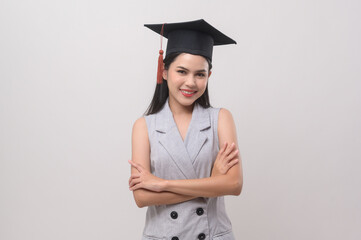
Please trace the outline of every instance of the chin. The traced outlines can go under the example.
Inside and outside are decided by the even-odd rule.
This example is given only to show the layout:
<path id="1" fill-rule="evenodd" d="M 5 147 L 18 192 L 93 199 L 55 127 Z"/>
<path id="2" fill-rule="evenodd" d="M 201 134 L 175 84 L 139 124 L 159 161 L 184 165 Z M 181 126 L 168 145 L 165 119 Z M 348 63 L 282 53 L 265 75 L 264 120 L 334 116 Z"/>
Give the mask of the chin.
<path id="1" fill-rule="evenodd" d="M 180 101 L 179 101 L 182 105 L 186 106 L 190 106 L 194 104 L 198 98 L 199 97 L 195 97 L 195 98 L 184 99 L 180 99 Z"/>

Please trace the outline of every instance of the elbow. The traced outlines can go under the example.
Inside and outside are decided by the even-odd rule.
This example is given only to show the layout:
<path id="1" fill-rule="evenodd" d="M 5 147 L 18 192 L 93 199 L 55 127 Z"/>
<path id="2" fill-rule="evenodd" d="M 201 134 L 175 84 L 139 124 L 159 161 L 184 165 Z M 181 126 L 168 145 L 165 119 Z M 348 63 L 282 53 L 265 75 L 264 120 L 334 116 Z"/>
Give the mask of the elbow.
<path id="1" fill-rule="evenodd" d="M 138 208 L 142 208 L 146 206 L 141 200 L 137 199 L 135 199 L 136 204 Z"/>
<path id="2" fill-rule="evenodd" d="M 143 200 L 142 191 L 140 190 L 136 190 L 132 192 L 134 193 L 133 194 L 135 202 L 138 208 L 142 208 L 147 206 L 145 202 Z"/>
<path id="3" fill-rule="evenodd" d="M 243 183 L 240 181 L 236 181 L 233 183 L 232 190 L 232 194 L 230 195 L 239 196 L 241 194 Z"/>
<path id="4" fill-rule="evenodd" d="M 238 196 L 241 194 L 243 184 L 241 183 L 240 183 L 236 186 L 235 190 L 235 194 L 233 195 Z"/>

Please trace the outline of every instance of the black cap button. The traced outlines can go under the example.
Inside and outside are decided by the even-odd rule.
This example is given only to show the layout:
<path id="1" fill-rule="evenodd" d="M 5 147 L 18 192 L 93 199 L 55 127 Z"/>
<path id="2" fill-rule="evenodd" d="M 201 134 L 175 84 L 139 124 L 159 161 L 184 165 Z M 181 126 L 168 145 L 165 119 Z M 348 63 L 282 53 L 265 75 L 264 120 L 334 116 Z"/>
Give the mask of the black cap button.
<path id="1" fill-rule="evenodd" d="M 179 214 L 175 211 L 172 211 L 170 215 L 172 219 L 177 219 L 178 215 Z M 173 240 L 173 238 L 171 239 Z M 178 239 L 178 238 L 177 237 L 177 239 Z"/>
<path id="2" fill-rule="evenodd" d="M 206 237 L 204 233 L 201 233 L 198 235 L 198 239 L 200 240 L 204 240 Z"/>
<path id="3" fill-rule="evenodd" d="M 197 208 L 196 212 L 198 216 L 199 216 L 203 215 L 204 211 L 203 208 Z"/>
<path id="4" fill-rule="evenodd" d="M 171 240 L 179 240 L 179 238 L 175 236 L 174 238 L 173 236 Z"/>

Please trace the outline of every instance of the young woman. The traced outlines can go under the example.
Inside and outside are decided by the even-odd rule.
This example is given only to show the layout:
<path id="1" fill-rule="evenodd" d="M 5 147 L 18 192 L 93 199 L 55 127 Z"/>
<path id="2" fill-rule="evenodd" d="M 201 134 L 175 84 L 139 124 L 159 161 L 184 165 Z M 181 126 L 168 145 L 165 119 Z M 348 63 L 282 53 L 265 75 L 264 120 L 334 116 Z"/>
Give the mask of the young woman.
<path id="1" fill-rule="evenodd" d="M 166 239 L 173 240 L 209 239 L 220 240 L 234 240 L 231 224 L 225 211 L 223 195 L 240 195 L 243 182 L 241 161 L 237 147 L 236 129 L 231 113 L 226 109 L 214 108 L 210 106 L 208 94 L 208 80 L 211 75 L 213 46 L 233 43 L 237 43 L 223 34 L 203 20 L 198 20 L 190 22 L 146 25 L 145 26 L 168 38 L 167 54 L 163 62 L 161 49 L 157 84 L 153 99 L 145 116 L 140 118 L 134 123 L 132 137 L 132 158 L 129 162 L 132 166 L 129 186 L 133 193 L 136 204 L 140 207 L 148 206 L 145 226 L 142 240 Z"/>

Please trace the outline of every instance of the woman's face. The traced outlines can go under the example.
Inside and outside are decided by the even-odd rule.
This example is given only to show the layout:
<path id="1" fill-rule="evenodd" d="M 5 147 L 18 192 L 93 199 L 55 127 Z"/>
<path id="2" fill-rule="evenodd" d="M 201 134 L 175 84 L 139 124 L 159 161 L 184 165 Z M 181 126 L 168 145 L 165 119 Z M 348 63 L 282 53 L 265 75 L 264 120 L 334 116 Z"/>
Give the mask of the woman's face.
<path id="1" fill-rule="evenodd" d="M 198 55 L 194 55 L 186 53 L 182 53 L 171 63 L 168 70 L 164 70 L 163 77 L 167 82 L 169 90 L 169 101 L 176 102 L 184 106 L 189 106 L 193 104 L 205 91 L 210 73 L 209 68 L 207 60 L 203 57 Z"/>

